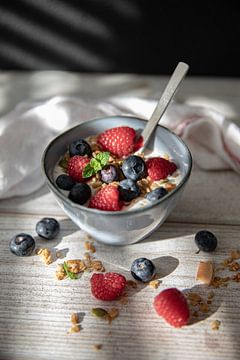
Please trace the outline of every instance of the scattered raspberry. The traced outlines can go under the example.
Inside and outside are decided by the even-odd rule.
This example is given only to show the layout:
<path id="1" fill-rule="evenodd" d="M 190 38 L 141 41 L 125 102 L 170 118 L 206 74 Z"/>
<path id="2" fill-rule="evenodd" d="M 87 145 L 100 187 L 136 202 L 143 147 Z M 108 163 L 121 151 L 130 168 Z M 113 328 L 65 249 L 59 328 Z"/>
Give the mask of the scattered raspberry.
<path id="1" fill-rule="evenodd" d="M 120 274 L 111 272 L 103 274 L 95 273 L 93 274 L 90 280 L 91 286 L 91 291 L 95 298 L 106 301 L 114 300 L 122 294 L 125 288 L 126 284 L 126 280 L 124 276 Z"/>
<path id="2" fill-rule="evenodd" d="M 149 159 L 146 163 L 148 175 L 150 177 L 152 181 L 159 180 L 167 178 L 167 176 L 172 174 L 176 171 L 177 167 L 174 163 L 160 157 L 156 157 Z"/>
<path id="3" fill-rule="evenodd" d="M 136 150 L 135 145 L 136 133 L 134 129 L 126 126 L 118 127 L 109 129 L 99 135 L 97 141 L 101 146 L 103 150 L 110 151 L 114 155 L 121 157 L 126 156 Z M 138 148 L 141 144 L 138 140 L 136 144 Z"/>
<path id="4" fill-rule="evenodd" d="M 102 187 L 91 199 L 89 205 L 90 208 L 93 208 L 101 210 L 110 211 L 120 211 L 122 207 L 122 203 L 119 199 L 119 192 L 118 188 L 114 185 L 107 185 L 109 186 Z"/>
<path id="5" fill-rule="evenodd" d="M 161 292 L 155 297 L 153 305 L 157 313 L 161 316 L 171 325 L 177 328 L 186 325 L 189 319 L 190 315 L 189 309 L 187 301 L 181 291 L 175 288 L 169 288 Z"/>
<path id="6" fill-rule="evenodd" d="M 77 182 L 81 182 L 85 180 L 84 179 L 82 175 L 84 168 L 89 162 L 90 161 L 88 157 L 84 156 L 76 155 L 69 159 L 68 164 L 67 170 L 68 174 L 73 180 Z"/>

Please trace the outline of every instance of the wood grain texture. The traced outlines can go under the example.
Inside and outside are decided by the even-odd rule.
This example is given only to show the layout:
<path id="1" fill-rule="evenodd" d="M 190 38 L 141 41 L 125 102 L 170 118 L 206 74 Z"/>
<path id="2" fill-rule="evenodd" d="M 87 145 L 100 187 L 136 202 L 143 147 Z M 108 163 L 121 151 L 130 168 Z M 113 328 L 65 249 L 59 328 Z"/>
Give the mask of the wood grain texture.
<path id="1" fill-rule="evenodd" d="M 183 196 L 177 207 L 162 226 L 146 240 L 134 245 L 122 247 L 111 247 L 96 243 L 96 258 L 102 260 L 107 270 L 119 271 L 131 279 L 129 271 L 132 260 L 144 255 L 155 262 L 162 282 L 158 290 L 139 285 L 137 289 L 128 289 L 128 304 L 124 305 L 117 301 L 110 304 L 97 301 L 91 296 L 89 284 L 90 273 L 86 273 L 77 281 L 57 281 L 54 277 L 56 266 L 60 259 L 48 266 L 44 265 L 40 257 L 18 258 L 9 252 L 9 242 L 12 236 L 20 232 L 28 232 L 35 237 L 37 246 L 46 246 L 59 249 L 65 249 L 66 259 L 81 258 L 84 252 L 84 242 L 87 236 L 67 218 L 45 187 L 29 197 L 0 201 L 0 360 L 62 360 L 81 359 L 120 360 L 124 359 L 178 360 L 216 360 L 238 360 L 240 355 L 239 330 L 240 326 L 239 295 L 240 283 L 231 282 L 228 287 L 224 287 L 214 290 L 215 294 L 210 313 L 203 319 L 178 330 L 170 327 L 155 314 L 152 305 L 153 297 L 162 289 L 174 286 L 184 291 L 191 289 L 205 296 L 212 290 L 194 280 L 199 260 L 211 259 L 217 264 L 228 256 L 230 249 L 240 249 L 240 232 L 239 213 L 240 207 L 239 176 L 231 171 L 205 172 L 195 168 Z M 124 76 L 100 76 L 92 77 L 87 75 L 80 77 L 64 74 L 67 86 L 66 93 L 73 93 L 93 97 L 102 96 L 102 86 L 105 80 L 104 95 L 112 94 L 113 89 L 131 92 L 131 86 L 146 86 L 147 91 L 155 93 L 165 82 L 164 78 Z M 184 82 L 183 97 L 205 93 L 211 96 L 228 101 L 232 95 L 234 107 L 240 106 L 237 97 L 233 98 L 240 90 L 239 82 L 195 80 Z M 48 242 L 35 236 L 35 223 L 44 215 L 55 216 L 60 221 L 61 231 L 56 240 Z M 203 227 L 213 231 L 219 239 L 219 246 L 213 254 L 196 253 L 194 234 Z M 120 316 L 110 324 L 93 317 L 90 313 L 91 307 L 117 307 L 120 311 Z M 82 332 L 75 334 L 67 334 L 70 327 L 70 316 L 72 312 L 79 312 L 82 319 Z M 12 101 L 19 101 L 21 84 L 27 76 L 30 84 L 31 77 L 24 75 L 17 77 L 16 89 L 17 95 Z M 49 87 L 46 96 L 54 95 L 62 89 L 58 81 L 56 86 Z M 219 331 L 211 331 L 211 323 L 214 319 L 222 322 Z M 35 92 L 30 94 L 34 99 L 43 97 L 41 89 L 36 86 Z M 59 78 L 63 75 L 52 74 L 49 78 L 46 72 L 40 81 Z M 91 94 L 93 78 L 96 82 L 97 90 Z M 103 344 L 102 349 L 98 351 L 94 350 L 94 344 Z M 7 89 L 8 75 L 5 80 L 0 76 Z"/>
<path id="2" fill-rule="evenodd" d="M 17 258 L 8 251 L 9 240 L 15 233 L 26 231 L 33 235 L 38 216 L 2 216 L 0 222 L 1 231 L 0 236 L 0 284 L 1 288 L 0 307 L 0 359 L 33 359 L 71 359 L 77 356 L 84 359 L 149 359 L 205 359 L 238 359 L 240 354 L 238 335 L 240 320 L 238 305 L 239 284 L 233 283 L 227 288 L 216 289 L 212 312 L 205 320 L 178 330 L 166 325 L 155 313 L 152 307 L 152 301 L 158 291 L 146 286 L 128 290 L 128 305 L 122 305 L 117 301 L 106 304 L 96 300 L 91 296 L 89 285 L 90 274 L 86 273 L 77 281 L 64 280 L 60 282 L 54 279 L 56 262 L 46 267 L 38 256 L 32 256 L 28 258 Z M 196 248 L 194 244 L 194 233 L 205 224 L 191 224 L 165 223 L 159 231 L 154 233 L 147 241 L 127 247 L 108 247 L 98 243 L 96 257 L 102 260 L 107 270 L 119 271 L 131 279 L 129 268 L 132 260 L 143 255 L 153 260 L 157 266 L 160 279 L 163 281 L 159 289 L 175 286 L 181 289 L 193 289 L 205 295 L 211 291 L 198 284 L 195 279 L 197 264 L 201 260 L 213 258 L 215 262 L 220 262 L 226 257 L 230 249 L 239 246 L 239 236 L 240 226 L 211 225 L 207 227 L 216 233 L 219 239 L 219 248 L 213 255 L 203 254 L 196 254 Z M 59 249 L 68 249 L 67 259 L 82 257 L 85 250 L 83 244 L 86 238 L 84 233 L 76 228 L 70 220 L 60 216 L 61 232 L 55 241 L 47 244 Z M 90 315 L 91 308 L 99 306 L 105 308 L 118 307 L 121 315 L 110 325 Z M 83 314 L 82 331 L 77 334 L 67 334 L 70 327 L 70 316 L 73 311 Z M 210 322 L 214 319 L 222 320 L 220 331 L 212 332 Z M 44 246 L 45 241 L 36 237 L 37 246 Z M 104 345 L 97 353 L 93 346 L 99 343 Z"/>

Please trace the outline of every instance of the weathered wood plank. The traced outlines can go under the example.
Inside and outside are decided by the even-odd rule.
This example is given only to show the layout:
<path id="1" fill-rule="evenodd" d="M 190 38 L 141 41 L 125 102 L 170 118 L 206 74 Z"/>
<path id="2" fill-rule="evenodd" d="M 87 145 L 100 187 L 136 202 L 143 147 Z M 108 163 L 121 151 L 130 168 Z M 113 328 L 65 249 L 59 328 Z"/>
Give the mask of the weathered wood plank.
<path id="1" fill-rule="evenodd" d="M 2 216 L 0 220 L 0 295 L 0 359 L 44 359 L 71 359 L 77 356 L 84 359 L 123 359 L 184 359 L 238 359 L 240 355 L 238 332 L 240 325 L 240 316 L 238 310 L 239 283 L 231 283 L 228 288 L 216 289 L 211 315 L 204 320 L 179 330 L 171 328 L 156 316 L 151 304 L 154 297 L 159 291 L 146 286 L 138 286 L 137 290 L 132 289 L 128 290 L 128 304 L 123 305 L 116 301 L 111 304 L 97 301 L 91 295 L 89 285 L 90 274 L 84 274 L 80 280 L 74 281 L 67 280 L 60 282 L 54 279 L 56 263 L 46 267 L 38 256 L 32 256 L 28 258 L 17 258 L 9 252 L 8 243 L 12 235 L 21 231 L 26 231 L 34 235 L 34 228 L 39 216 Z M 196 248 L 193 240 L 195 232 L 206 224 L 192 224 L 166 223 L 146 241 L 127 247 L 108 247 L 98 243 L 96 257 L 103 261 L 107 269 L 122 272 L 130 279 L 130 274 L 127 270 L 135 257 L 144 256 L 154 259 L 163 282 L 158 290 L 176 285 L 180 289 L 193 288 L 205 295 L 211 291 L 196 283 L 195 274 L 199 260 L 213 258 L 215 262 L 220 262 L 225 258 L 231 248 L 240 248 L 239 234 L 240 226 L 208 225 L 208 229 L 215 232 L 219 239 L 219 249 L 213 254 L 196 254 Z M 74 226 L 71 221 L 60 217 L 61 232 L 56 240 L 50 243 L 36 237 L 38 247 L 45 244 L 62 249 L 68 249 L 67 259 L 83 256 L 85 234 Z M 90 315 L 90 308 L 100 306 L 107 308 L 115 306 L 120 309 L 120 316 L 110 325 Z M 73 311 L 85 314 L 82 324 L 83 330 L 77 334 L 67 334 L 70 324 L 70 315 Z M 212 332 L 210 324 L 213 319 L 218 319 L 223 321 L 219 331 Z M 92 345 L 102 343 L 102 350 L 96 352 Z"/>

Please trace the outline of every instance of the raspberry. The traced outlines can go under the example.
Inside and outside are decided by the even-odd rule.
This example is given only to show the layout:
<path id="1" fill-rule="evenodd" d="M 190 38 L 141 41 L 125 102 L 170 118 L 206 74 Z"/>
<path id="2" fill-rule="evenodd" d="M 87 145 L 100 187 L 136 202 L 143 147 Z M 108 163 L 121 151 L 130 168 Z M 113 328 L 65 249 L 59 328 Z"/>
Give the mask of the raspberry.
<path id="1" fill-rule="evenodd" d="M 72 157 L 71 157 L 69 161 L 68 162 L 68 166 L 67 170 L 68 174 L 74 181 L 79 182 L 85 181 L 85 180 L 82 175 L 84 167 L 90 162 L 89 158 L 85 156 L 76 155 Z"/>
<path id="2" fill-rule="evenodd" d="M 169 288 L 161 292 L 155 297 L 153 305 L 157 313 L 161 316 L 171 325 L 177 328 L 186 325 L 189 319 L 190 315 L 189 309 L 187 301 L 182 292 L 175 288 Z"/>
<path id="3" fill-rule="evenodd" d="M 93 274 L 90 280 L 91 286 L 91 291 L 95 298 L 106 301 L 114 300 L 122 294 L 125 288 L 126 284 L 126 279 L 123 275 L 116 273 L 110 272 L 108 273 L 103 274 L 101 273 L 97 273 Z"/>
<path id="4" fill-rule="evenodd" d="M 114 155 L 121 157 L 126 156 L 133 152 L 137 150 L 137 149 L 141 144 L 138 139 L 135 145 L 136 133 L 134 129 L 126 126 L 122 126 L 120 127 L 112 128 L 107 130 L 99 135 L 97 140 L 103 150 L 110 151 Z"/>
<path id="5" fill-rule="evenodd" d="M 90 208 L 93 208 L 101 210 L 110 211 L 120 211 L 122 207 L 122 203 L 119 199 L 119 192 L 118 188 L 114 185 L 108 185 L 106 186 L 101 188 L 91 199 L 89 205 Z"/>
<path id="6" fill-rule="evenodd" d="M 148 175 L 150 177 L 152 181 L 164 179 L 169 175 L 173 174 L 176 171 L 177 167 L 174 163 L 160 157 L 153 157 L 155 158 L 150 158 L 146 163 Z"/>

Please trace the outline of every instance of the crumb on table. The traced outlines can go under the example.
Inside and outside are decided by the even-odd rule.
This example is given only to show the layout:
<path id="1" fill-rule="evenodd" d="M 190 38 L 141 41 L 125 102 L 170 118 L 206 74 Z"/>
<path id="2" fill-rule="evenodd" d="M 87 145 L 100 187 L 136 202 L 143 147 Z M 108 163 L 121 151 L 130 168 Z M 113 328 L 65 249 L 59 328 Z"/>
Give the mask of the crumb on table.
<path id="1" fill-rule="evenodd" d="M 94 350 L 98 351 L 102 349 L 103 345 L 101 344 L 94 344 L 93 346 Z"/>
<path id="2" fill-rule="evenodd" d="M 39 248 L 41 249 L 36 249 L 36 254 L 42 257 L 42 258 L 46 265 L 48 265 L 52 263 L 53 262 L 52 251 L 51 253 L 50 249 L 46 248 Z"/>
<path id="3" fill-rule="evenodd" d="M 76 333 L 80 332 L 81 328 L 81 326 L 79 325 L 74 325 L 70 328 L 69 333 Z"/>
<path id="4" fill-rule="evenodd" d="M 161 282 L 161 281 L 156 279 L 154 280 L 153 280 L 149 282 L 149 286 L 155 289 L 157 289 L 159 286 Z"/>
<path id="5" fill-rule="evenodd" d="M 219 330 L 220 324 L 221 326 L 221 321 L 217 320 L 215 320 L 211 322 L 211 326 L 212 330 Z"/>

